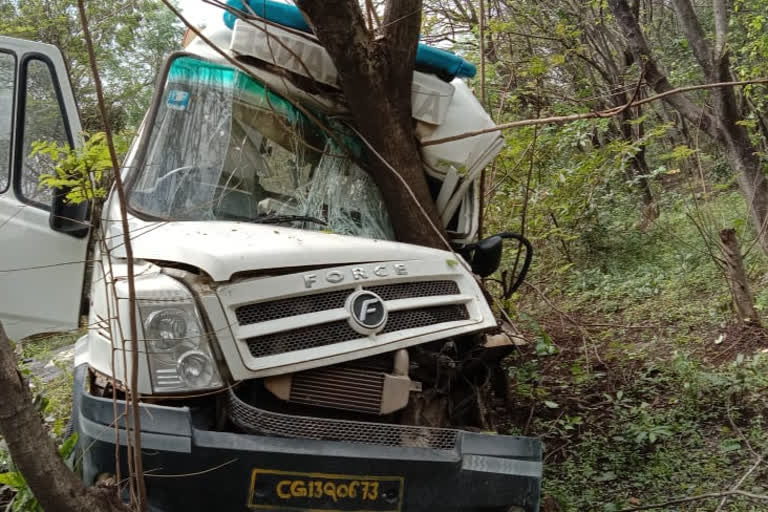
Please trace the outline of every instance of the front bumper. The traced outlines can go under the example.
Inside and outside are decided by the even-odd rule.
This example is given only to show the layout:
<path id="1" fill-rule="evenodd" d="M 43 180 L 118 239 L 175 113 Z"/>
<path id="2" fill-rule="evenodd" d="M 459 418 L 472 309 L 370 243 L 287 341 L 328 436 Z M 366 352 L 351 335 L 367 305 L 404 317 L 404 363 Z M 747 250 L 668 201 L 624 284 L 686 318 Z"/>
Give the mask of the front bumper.
<path id="1" fill-rule="evenodd" d="M 153 509 L 166 511 L 229 510 L 309 510 L 294 499 L 262 498 L 251 492 L 255 469 L 261 474 L 312 475 L 322 478 L 332 475 L 363 475 L 367 478 L 395 477 L 402 482 L 401 503 L 388 510 L 411 511 L 505 511 L 515 506 L 530 512 L 538 511 L 542 467 L 540 442 L 533 439 L 462 432 L 455 449 L 450 450 L 410 447 L 388 447 L 338 442 L 274 437 L 202 430 L 194 427 L 189 409 L 141 404 L 141 422 L 144 469 L 150 504 Z M 115 473 L 115 435 L 113 400 L 93 396 L 85 391 L 86 365 L 75 369 L 73 424 L 79 435 L 85 483 L 92 484 L 99 473 Z M 350 500 L 343 503 L 328 499 L 327 503 L 311 502 L 314 510 L 354 511 L 362 509 Z M 126 440 L 125 429 L 119 428 L 119 440 L 124 454 Z M 118 412 L 124 412 L 125 402 L 118 402 Z M 387 510 L 380 503 L 377 510 Z"/>

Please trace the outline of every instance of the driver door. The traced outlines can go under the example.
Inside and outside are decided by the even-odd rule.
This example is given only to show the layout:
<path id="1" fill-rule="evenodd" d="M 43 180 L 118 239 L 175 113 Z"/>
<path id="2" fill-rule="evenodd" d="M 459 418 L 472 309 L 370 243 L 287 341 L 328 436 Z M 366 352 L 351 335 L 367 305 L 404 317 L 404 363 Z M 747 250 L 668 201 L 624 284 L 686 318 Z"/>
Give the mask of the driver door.
<path id="1" fill-rule="evenodd" d="M 78 327 L 85 270 L 88 234 L 87 225 L 74 230 L 69 220 L 62 222 L 62 212 L 72 212 L 62 201 L 60 192 L 38 186 L 38 179 L 41 174 L 53 172 L 53 162 L 45 155 L 31 155 L 32 143 L 38 141 L 55 141 L 60 144 L 79 145 L 80 123 L 66 68 L 60 50 L 50 45 L 0 36 L 0 318 L 9 337 L 17 340 L 35 333 L 69 330 Z"/>

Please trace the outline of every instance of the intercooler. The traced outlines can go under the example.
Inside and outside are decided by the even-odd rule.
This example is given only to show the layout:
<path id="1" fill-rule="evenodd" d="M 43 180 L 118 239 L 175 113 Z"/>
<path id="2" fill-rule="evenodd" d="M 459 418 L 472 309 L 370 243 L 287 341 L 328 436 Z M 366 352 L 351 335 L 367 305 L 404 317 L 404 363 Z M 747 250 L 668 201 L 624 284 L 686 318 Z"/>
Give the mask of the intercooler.
<path id="1" fill-rule="evenodd" d="M 407 405 L 410 391 L 420 389 L 420 383 L 411 381 L 408 376 L 408 355 L 406 350 L 398 350 L 393 357 L 363 360 L 265 379 L 265 387 L 278 397 L 292 403 L 345 410 L 378 415 L 388 414 L 403 408 Z"/>

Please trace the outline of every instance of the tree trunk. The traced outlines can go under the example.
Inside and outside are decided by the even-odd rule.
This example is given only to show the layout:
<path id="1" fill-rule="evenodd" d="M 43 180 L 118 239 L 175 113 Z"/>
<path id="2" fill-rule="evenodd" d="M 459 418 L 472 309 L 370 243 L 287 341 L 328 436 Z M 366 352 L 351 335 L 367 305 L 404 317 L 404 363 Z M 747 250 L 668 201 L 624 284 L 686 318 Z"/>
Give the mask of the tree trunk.
<path id="1" fill-rule="evenodd" d="M 754 297 L 746 273 L 740 248 L 735 229 L 724 229 L 719 232 L 720 240 L 720 248 L 725 264 L 726 275 L 739 321 L 753 325 L 760 325 L 759 317 L 754 305 Z"/>
<path id="2" fill-rule="evenodd" d="M 758 150 L 752 144 L 744 127 L 737 123 L 741 118 L 734 89 L 727 87 L 712 90 L 713 110 L 711 114 L 691 101 L 684 95 L 672 95 L 663 99 L 691 123 L 699 127 L 721 146 L 740 187 L 740 191 L 745 201 L 762 250 L 768 255 L 768 181 L 762 171 L 757 154 Z M 679 20 L 695 56 L 708 80 L 714 82 L 730 80 L 729 61 L 726 44 L 727 11 L 722 0 L 715 0 L 716 51 L 712 51 L 696 16 L 690 0 L 674 0 Z M 610 7 L 636 60 L 643 63 L 646 80 L 659 94 L 673 88 L 653 57 L 641 29 L 626 0 L 609 0 Z"/>
<path id="3" fill-rule="evenodd" d="M 0 433 L 6 441 L 10 455 L 15 464 L 44 510 L 53 512 L 112 511 L 125 511 L 126 509 L 119 501 L 113 489 L 88 489 L 64 463 L 59 456 L 55 445 L 45 430 L 40 416 L 35 408 L 27 385 L 16 366 L 15 354 L 0 322 L 0 388 L 2 395 L 0 402 Z"/>
<path id="4" fill-rule="evenodd" d="M 630 162 L 630 166 L 626 170 L 627 179 L 634 184 L 640 196 L 643 203 L 642 220 L 638 226 L 642 226 L 641 231 L 645 231 L 658 217 L 658 208 L 647 177 L 650 172 L 645 156 L 645 147 L 641 146 Z M 640 133 L 636 135 L 633 129 L 632 123 L 637 117 L 633 114 L 632 109 L 626 109 L 619 120 L 621 133 L 623 138 L 628 141 L 637 141 L 641 138 Z M 623 101 L 619 107 L 625 104 L 631 99 L 625 94 L 622 94 Z"/>
<path id="5" fill-rule="evenodd" d="M 421 20 L 422 0 L 392 0 L 388 2 L 380 33 L 376 37 L 366 28 L 363 14 L 357 0 L 297 0 L 297 5 L 308 19 L 316 35 L 331 57 L 338 71 L 341 85 L 357 128 L 362 136 L 382 158 L 371 155 L 371 174 L 386 201 L 397 239 L 404 242 L 442 248 L 446 248 L 440 236 L 442 229 L 427 183 L 415 135 L 411 110 L 411 86 Z M 408 188 L 417 196 L 418 204 L 413 200 Z M 402 178 L 407 187 L 395 176 L 394 171 Z"/>

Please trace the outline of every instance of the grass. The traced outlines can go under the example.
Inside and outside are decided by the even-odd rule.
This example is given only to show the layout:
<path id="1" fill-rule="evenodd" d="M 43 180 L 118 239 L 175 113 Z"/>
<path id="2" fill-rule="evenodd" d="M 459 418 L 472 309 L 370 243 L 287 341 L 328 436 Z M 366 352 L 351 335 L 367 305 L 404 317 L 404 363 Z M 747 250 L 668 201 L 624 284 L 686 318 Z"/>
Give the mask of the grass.
<path id="1" fill-rule="evenodd" d="M 559 381 L 560 389 L 549 394 L 547 401 L 556 404 L 557 408 L 541 411 L 532 422 L 531 433 L 537 434 L 546 442 L 548 459 L 544 483 L 544 493 L 557 500 L 565 510 L 617 510 L 634 505 L 662 502 L 672 497 L 695 495 L 729 488 L 754 462 L 752 451 L 761 452 L 768 446 L 763 431 L 763 414 L 754 414 L 753 409 L 761 399 L 759 391 L 767 385 L 765 378 L 768 362 L 765 358 L 748 359 L 716 369 L 700 366 L 686 356 L 678 355 L 672 360 L 652 367 L 645 365 L 638 368 L 630 383 L 601 385 L 608 377 L 598 376 L 582 380 L 580 384 L 569 384 L 567 378 Z M 670 508 L 666 510 L 714 510 L 712 503 L 700 502 L 684 508 Z M 737 497 L 728 510 L 759 510 Z M 748 480 L 742 489 L 757 493 L 765 492 L 756 480 Z M 604 391 L 609 386 L 614 392 Z"/>
<path id="2" fill-rule="evenodd" d="M 67 361 L 54 361 L 55 365 L 61 370 L 60 374 L 45 382 L 31 372 L 28 372 L 32 391 L 36 396 L 42 416 L 56 438 L 61 438 L 71 415 L 72 401 L 73 373 L 71 362 Z M 37 337 L 33 339 L 27 339 L 21 344 L 23 357 L 31 359 L 44 363 L 48 362 L 54 353 L 60 349 L 73 345 L 83 333 L 79 331 L 74 332 Z"/>
<path id="3" fill-rule="evenodd" d="M 51 435 L 59 445 L 63 444 L 67 424 L 70 418 L 72 406 L 73 370 L 69 362 L 57 362 L 56 364 L 62 371 L 59 375 L 46 382 L 30 371 L 26 364 L 22 363 L 20 369 L 29 381 L 34 403 Z M 43 336 L 25 340 L 20 346 L 24 359 L 33 359 L 45 363 L 56 350 L 73 344 L 79 336 L 78 332 L 58 335 Z M 12 510 L 40 510 L 25 484 L 22 489 L 12 486 L 18 494 L 0 483 L 0 510 L 11 510 L 9 506 L 13 501 Z M 0 476 L 14 469 L 2 439 L 0 437 Z"/>
<path id="4" fill-rule="evenodd" d="M 30 338 L 21 343 L 23 357 L 43 361 L 50 357 L 51 354 L 57 350 L 67 346 L 73 345 L 82 335 L 81 331 L 73 332 L 39 336 Z"/>
<path id="5" fill-rule="evenodd" d="M 508 433 L 536 435 L 545 442 L 544 511 L 610 511 L 668 501 L 673 498 L 727 490 L 755 463 L 755 453 L 768 453 L 766 401 L 763 397 L 768 379 L 768 337 L 762 329 L 743 327 L 733 320 L 727 283 L 708 252 L 700 231 L 690 218 L 697 218 L 704 231 L 716 234 L 718 229 L 735 226 L 746 249 L 751 235 L 740 195 L 726 189 L 699 202 L 700 209 L 693 208 L 690 201 L 667 193 L 661 216 L 645 233 L 632 228 L 638 212 L 629 210 L 608 212 L 598 237 L 594 232 L 582 238 L 578 262 L 559 273 L 565 262 L 544 242 L 539 244 L 537 262 L 529 277 L 556 307 L 557 312 L 536 294 L 526 291 L 515 304 L 517 320 L 533 342 L 509 362 L 514 407 L 504 428 Z M 747 252 L 747 264 L 761 312 L 768 309 L 768 264 L 757 247 Z M 768 468 L 760 465 L 741 486 L 741 490 L 768 495 L 768 485 L 762 484 Z M 768 502 L 757 502 L 733 496 L 724 511 L 768 510 Z M 719 501 L 710 499 L 666 507 L 657 510 L 714 511 Z"/>

